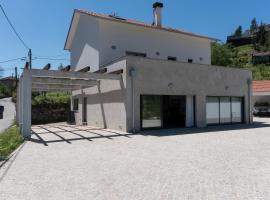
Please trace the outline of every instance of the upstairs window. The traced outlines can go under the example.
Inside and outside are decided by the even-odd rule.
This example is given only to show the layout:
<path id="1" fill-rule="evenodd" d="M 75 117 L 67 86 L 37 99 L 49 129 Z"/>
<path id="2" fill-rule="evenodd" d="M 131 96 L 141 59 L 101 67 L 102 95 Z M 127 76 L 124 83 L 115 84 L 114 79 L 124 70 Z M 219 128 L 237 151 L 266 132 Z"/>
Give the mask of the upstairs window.
<path id="1" fill-rule="evenodd" d="M 178 59 L 176 57 L 168 56 L 168 58 L 167 59 L 171 61 L 176 61 Z"/>
<path id="2" fill-rule="evenodd" d="M 134 56 L 141 57 L 145 57 L 148 55 L 146 53 L 134 52 L 130 51 L 126 51 L 126 55 L 129 56 Z"/>

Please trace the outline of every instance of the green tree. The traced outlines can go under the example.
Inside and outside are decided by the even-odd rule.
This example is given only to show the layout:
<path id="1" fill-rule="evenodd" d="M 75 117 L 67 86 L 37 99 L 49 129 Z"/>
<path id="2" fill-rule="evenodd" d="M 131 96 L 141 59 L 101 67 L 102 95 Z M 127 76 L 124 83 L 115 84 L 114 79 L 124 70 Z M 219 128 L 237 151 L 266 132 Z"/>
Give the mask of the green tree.
<path id="1" fill-rule="evenodd" d="M 226 44 L 217 43 L 213 43 L 212 45 L 211 52 L 211 57 L 212 65 L 224 66 L 228 66 L 232 64 L 232 52 L 230 46 Z"/>
<path id="2" fill-rule="evenodd" d="M 242 25 L 238 26 L 233 35 L 236 36 L 241 36 L 242 34 L 242 26 L 240 26 Z"/>
<path id="3" fill-rule="evenodd" d="M 61 63 L 58 67 L 58 70 L 61 71 L 64 67 L 65 66 Z"/>
<path id="4" fill-rule="evenodd" d="M 3 71 L 4 71 L 2 67 L 0 65 L 0 79 L 3 75 Z"/>
<path id="5" fill-rule="evenodd" d="M 265 26 L 262 22 L 261 25 L 260 24 L 259 29 L 256 36 L 257 39 L 257 43 L 262 46 L 263 46 L 267 43 L 266 42 L 267 33 L 265 29 Z"/>
<path id="6" fill-rule="evenodd" d="M 266 39 L 265 44 L 267 52 L 268 51 L 270 51 L 270 32 L 266 33 Z"/>
<path id="7" fill-rule="evenodd" d="M 254 32 L 258 27 L 257 21 L 255 17 L 254 17 L 251 22 L 250 28 L 250 32 L 253 33 L 254 33 Z"/>

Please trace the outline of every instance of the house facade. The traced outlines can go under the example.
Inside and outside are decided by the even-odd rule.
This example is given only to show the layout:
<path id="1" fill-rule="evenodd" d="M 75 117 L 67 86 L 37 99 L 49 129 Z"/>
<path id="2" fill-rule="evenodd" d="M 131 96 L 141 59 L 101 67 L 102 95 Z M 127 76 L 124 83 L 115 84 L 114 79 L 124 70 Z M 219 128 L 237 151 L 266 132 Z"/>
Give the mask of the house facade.
<path id="1" fill-rule="evenodd" d="M 163 4 L 156 2 L 153 6 L 154 20 L 153 25 L 126 19 L 113 15 L 104 15 L 75 9 L 65 46 L 65 49 L 70 51 L 71 59 L 71 69 L 75 71 L 82 71 L 86 69 L 91 73 L 112 73 L 121 75 L 121 80 L 102 80 L 95 86 L 73 91 L 72 109 L 75 110 L 75 120 L 77 124 L 85 124 L 98 127 L 133 132 L 144 129 L 155 128 L 204 127 L 208 125 L 213 125 L 239 123 L 252 123 L 251 106 L 251 99 L 252 91 L 251 84 L 252 76 L 248 70 L 211 66 L 211 43 L 216 41 L 216 39 L 176 29 L 168 28 L 163 26 L 161 16 Z"/>

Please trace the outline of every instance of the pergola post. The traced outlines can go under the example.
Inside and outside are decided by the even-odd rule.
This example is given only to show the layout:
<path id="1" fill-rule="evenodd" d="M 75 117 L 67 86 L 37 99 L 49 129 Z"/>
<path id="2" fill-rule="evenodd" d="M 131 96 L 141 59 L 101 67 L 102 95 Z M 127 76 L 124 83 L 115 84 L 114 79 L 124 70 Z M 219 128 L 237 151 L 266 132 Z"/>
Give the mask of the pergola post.
<path id="1" fill-rule="evenodd" d="M 22 77 L 21 88 L 22 90 L 19 92 L 23 95 L 20 96 L 22 110 L 21 108 L 21 112 L 22 111 L 21 115 L 22 119 L 21 120 L 22 122 L 21 127 L 21 131 L 24 138 L 31 138 L 31 112 L 32 94 L 32 80 L 31 71 L 28 69 L 24 69 Z"/>

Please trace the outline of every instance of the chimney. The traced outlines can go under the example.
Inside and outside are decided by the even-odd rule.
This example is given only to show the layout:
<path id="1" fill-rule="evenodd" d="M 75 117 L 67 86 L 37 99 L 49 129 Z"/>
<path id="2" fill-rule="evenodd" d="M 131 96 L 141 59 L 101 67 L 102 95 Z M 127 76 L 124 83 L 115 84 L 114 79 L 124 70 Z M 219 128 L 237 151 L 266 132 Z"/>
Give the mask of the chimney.
<path id="1" fill-rule="evenodd" d="M 154 19 L 154 25 L 160 27 L 162 26 L 162 18 L 161 20 L 162 15 L 161 17 L 162 13 L 163 3 L 157 2 L 153 4 L 153 8 L 154 10 L 153 9 Z"/>

